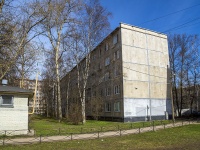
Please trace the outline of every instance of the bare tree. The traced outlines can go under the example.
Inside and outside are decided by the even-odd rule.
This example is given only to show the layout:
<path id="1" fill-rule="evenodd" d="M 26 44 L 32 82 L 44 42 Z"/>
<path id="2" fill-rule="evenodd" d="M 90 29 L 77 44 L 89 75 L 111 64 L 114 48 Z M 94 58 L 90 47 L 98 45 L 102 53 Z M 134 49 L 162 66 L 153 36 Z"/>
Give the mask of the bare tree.
<path id="1" fill-rule="evenodd" d="M 18 77 L 19 79 L 20 77 L 21 83 L 20 85 L 23 89 L 24 87 L 24 80 L 25 78 L 29 78 L 31 73 L 33 73 L 35 71 L 35 67 L 37 59 L 37 55 L 39 52 L 38 47 L 34 46 L 37 45 L 35 43 L 30 43 L 26 45 L 21 51 L 16 62 L 15 66 L 17 71 Z M 36 45 L 32 45 L 34 44 L 35 44 Z"/>
<path id="2" fill-rule="evenodd" d="M 77 76 L 78 83 L 77 83 L 80 102 L 81 102 L 82 116 L 82 123 L 84 124 L 86 121 L 85 106 L 87 85 L 90 68 L 90 58 L 91 53 L 90 53 L 105 36 L 107 32 L 108 34 L 109 28 L 109 23 L 108 19 L 111 15 L 106 9 L 102 7 L 98 0 L 90 0 L 82 4 L 82 8 L 80 12 L 79 22 L 80 23 L 75 26 L 73 26 L 73 30 L 72 28 L 73 33 L 71 37 L 73 40 L 72 39 L 73 44 L 69 45 L 71 46 L 72 54 L 73 57 L 76 62 Z"/>
<path id="3" fill-rule="evenodd" d="M 61 46 L 62 42 L 65 38 L 64 32 L 65 33 L 66 33 L 70 24 L 73 23 L 73 14 L 77 6 L 77 2 L 73 0 L 69 1 L 63 0 L 58 1 L 54 0 L 48 0 L 44 1 L 41 1 L 36 4 L 42 6 L 42 9 L 40 11 L 40 15 L 44 17 L 46 16 L 46 20 L 42 22 L 41 26 L 44 33 L 43 35 L 50 41 L 51 47 L 54 52 L 55 65 L 56 81 L 57 100 L 58 104 L 58 116 L 59 122 L 62 118 L 61 102 L 60 85 L 60 80 L 59 61 L 61 58 L 64 51 L 63 50 Z"/>
<path id="4" fill-rule="evenodd" d="M 90 105 L 91 111 L 91 113 L 94 119 L 97 120 L 98 120 L 101 115 L 102 115 L 103 111 L 103 104 L 104 104 L 102 96 L 98 95 L 93 95 L 93 96 L 89 102 L 88 106 L 89 105 Z"/>
<path id="5" fill-rule="evenodd" d="M 47 117 L 57 117 L 57 100 L 55 98 L 56 89 L 55 88 L 55 80 L 56 76 L 55 69 L 55 60 L 51 53 L 49 53 L 46 57 L 43 65 L 42 76 L 43 83 L 42 84 L 42 93 L 45 95 L 43 96 L 46 103 L 46 113 Z"/>
<path id="6" fill-rule="evenodd" d="M 34 14 L 37 14 L 39 8 L 31 3 L 24 3 L 24 5 L 17 6 L 14 8 L 19 8 L 12 12 L 12 8 L 8 9 L 11 11 L 4 13 L 2 13 L 1 21 L 1 25 L 2 31 L 5 31 L 3 35 L 3 39 L 2 37 L 0 43 L 1 52 L 7 53 L 5 54 L 3 58 L 3 63 L 0 64 L 1 68 L 0 69 L 0 79 L 2 79 L 10 70 L 15 64 L 26 45 L 32 41 L 35 37 L 39 35 L 40 33 L 36 31 L 36 28 L 38 24 L 42 22 L 45 18 L 46 17 L 39 17 L 35 18 Z"/>
<path id="7" fill-rule="evenodd" d="M 198 66 L 200 65 L 196 62 L 199 61 L 199 57 L 197 56 L 198 52 L 198 47 L 199 43 L 198 39 L 196 35 L 187 35 L 184 34 L 180 35 L 170 35 L 169 38 L 169 44 L 170 64 L 172 73 L 173 81 L 173 97 L 175 104 L 177 112 L 178 110 L 178 115 L 181 116 L 181 112 L 184 107 L 189 107 L 192 109 L 193 102 L 194 98 L 195 89 L 197 82 L 197 71 L 196 73 Z"/>

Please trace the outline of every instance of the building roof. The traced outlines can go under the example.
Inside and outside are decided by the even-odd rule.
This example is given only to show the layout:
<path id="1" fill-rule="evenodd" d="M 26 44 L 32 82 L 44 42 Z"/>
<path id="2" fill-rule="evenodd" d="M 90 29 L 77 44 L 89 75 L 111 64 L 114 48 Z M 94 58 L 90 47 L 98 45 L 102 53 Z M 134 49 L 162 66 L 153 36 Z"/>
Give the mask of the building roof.
<path id="1" fill-rule="evenodd" d="M 0 93 L 7 94 L 18 94 L 31 95 L 29 96 L 33 95 L 33 92 L 29 90 L 24 89 L 17 87 L 8 86 L 4 86 L 0 85 Z"/>

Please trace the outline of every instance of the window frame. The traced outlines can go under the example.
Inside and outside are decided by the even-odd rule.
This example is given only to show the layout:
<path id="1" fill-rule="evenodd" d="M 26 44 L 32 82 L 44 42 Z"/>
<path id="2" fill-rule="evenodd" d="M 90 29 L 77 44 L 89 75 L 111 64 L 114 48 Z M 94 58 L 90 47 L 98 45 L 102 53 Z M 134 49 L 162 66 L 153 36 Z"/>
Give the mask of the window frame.
<path id="1" fill-rule="evenodd" d="M 113 37 L 113 45 L 117 44 L 118 42 L 118 34 L 115 34 Z"/>
<path id="2" fill-rule="evenodd" d="M 118 101 L 119 102 L 115 102 L 114 105 L 114 112 L 120 112 L 120 102 Z"/>
<path id="3" fill-rule="evenodd" d="M 106 72 L 105 75 L 105 76 L 104 80 L 107 81 L 110 79 L 110 72 Z"/>
<path id="4" fill-rule="evenodd" d="M 0 107 L 8 107 L 8 108 L 13 108 L 14 107 L 14 95 L 4 95 L 4 94 L 0 95 Z M 5 101 L 5 98 L 2 97 L 7 96 L 11 97 L 9 99 L 10 100 L 10 103 L 6 103 L 4 102 Z M 10 99 L 11 98 L 11 99 Z"/>
<path id="5" fill-rule="evenodd" d="M 105 112 L 111 112 L 111 104 L 112 103 L 109 102 L 105 103 Z"/>
<path id="6" fill-rule="evenodd" d="M 120 94 L 120 85 L 115 85 L 114 88 L 114 93 L 115 95 Z"/>
<path id="7" fill-rule="evenodd" d="M 115 65 L 114 72 L 114 77 L 118 77 L 120 75 L 119 70 L 119 66 L 118 69 Z"/>
<path id="8" fill-rule="evenodd" d="M 110 96 L 111 94 L 111 89 L 112 88 L 108 87 L 106 88 L 105 89 L 105 96 Z"/>
<path id="9" fill-rule="evenodd" d="M 110 64 L 110 57 L 107 57 L 105 60 L 105 66 L 111 65 Z"/>

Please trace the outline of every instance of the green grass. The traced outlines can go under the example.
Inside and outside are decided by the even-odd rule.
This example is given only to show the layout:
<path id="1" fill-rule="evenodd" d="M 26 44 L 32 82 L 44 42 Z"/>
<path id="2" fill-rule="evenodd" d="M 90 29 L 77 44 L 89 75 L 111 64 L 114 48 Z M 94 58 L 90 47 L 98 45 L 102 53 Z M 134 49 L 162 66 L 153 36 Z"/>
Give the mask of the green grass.
<path id="1" fill-rule="evenodd" d="M 103 121 L 87 120 L 87 122 L 83 125 L 81 124 L 77 125 L 73 125 L 65 121 L 63 121 L 59 123 L 57 119 L 56 121 L 55 119 L 38 116 L 34 116 L 31 120 L 30 124 L 30 128 L 35 130 L 37 136 L 42 135 L 49 135 L 47 136 L 54 135 L 64 135 L 72 133 L 76 134 L 84 133 L 88 133 L 102 131 L 110 131 L 122 129 L 122 130 L 136 128 L 143 127 L 152 126 L 153 123 L 151 122 L 145 122 L 129 123 L 111 122 L 107 121 Z M 167 120 L 165 121 L 155 121 L 154 124 L 156 125 L 160 125 L 164 123 L 166 124 L 172 122 Z"/>
<path id="2" fill-rule="evenodd" d="M 177 127 L 173 128 L 160 130 L 155 132 L 150 132 L 139 134 L 134 134 L 125 136 L 117 137 L 105 138 L 90 140 L 78 140 L 63 142 L 59 142 L 45 143 L 28 145 L 6 146 L 0 146 L 0 149 L 7 150 L 47 150 L 45 149 L 52 150 L 87 150 L 102 150 L 106 149 L 113 150 L 123 150 L 142 149 L 146 150 L 147 149 L 178 149 L 183 149 L 198 150 L 200 146 L 200 125 L 196 125 L 192 124 L 194 125 L 189 125 L 181 127 Z"/>

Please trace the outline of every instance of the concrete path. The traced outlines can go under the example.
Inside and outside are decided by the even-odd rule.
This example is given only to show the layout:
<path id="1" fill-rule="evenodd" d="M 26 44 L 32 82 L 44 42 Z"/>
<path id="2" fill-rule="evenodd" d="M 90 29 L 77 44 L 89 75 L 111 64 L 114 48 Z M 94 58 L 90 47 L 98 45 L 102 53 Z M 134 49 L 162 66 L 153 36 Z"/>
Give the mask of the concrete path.
<path id="1" fill-rule="evenodd" d="M 170 124 L 155 126 L 141 128 L 137 128 L 128 130 L 122 130 L 116 131 L 102 132 L 83 134 L 75 134 L 55 136 L 30 137 L 24 138 L 12 138 L 7 137 L 4 139 L 0 139 L 0 145 L 6 145 L 10 144 L 14 145 L 21 144 L 29 144 L 46 142 L 63 141 L 73 140 L 88 139 L 94 139 L 108 137 L 119 136 L 131 134 L 137 134 L 147 132 L 160 130 L 162 129 L 175 127 L 187 125 L 192 124 L 197 124 L 197 122 L 191 122 L 186 121 L 182 122 L 178 122 Z"/>

